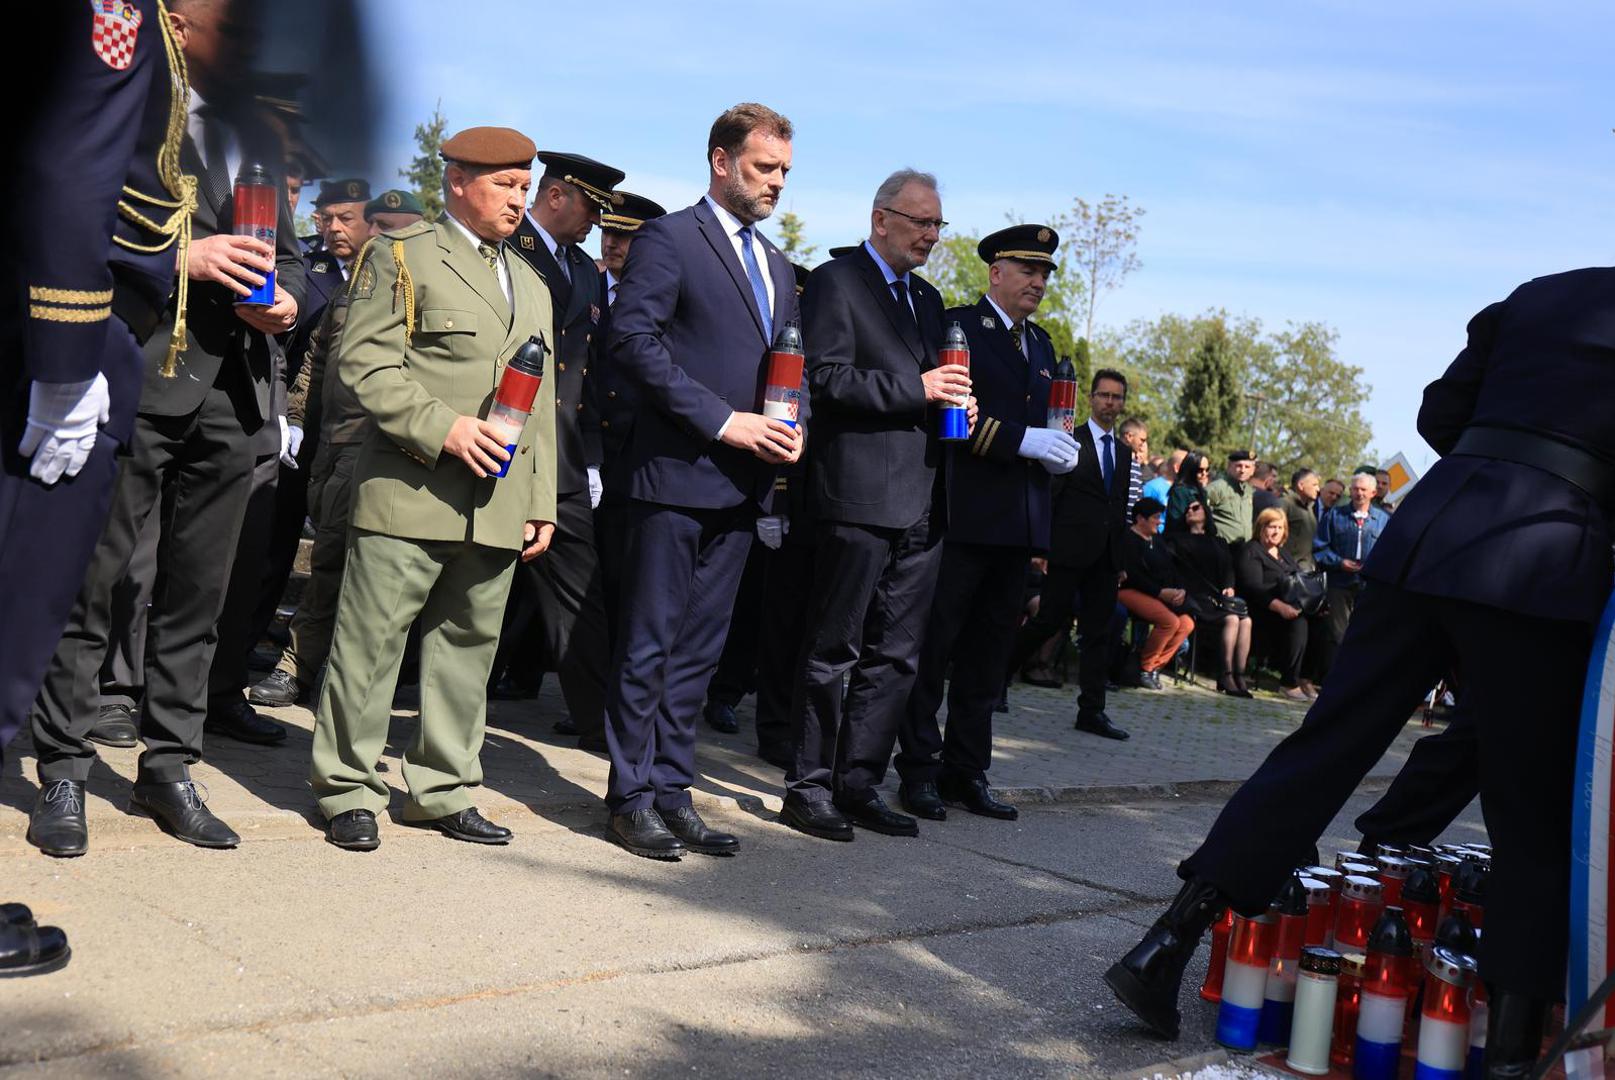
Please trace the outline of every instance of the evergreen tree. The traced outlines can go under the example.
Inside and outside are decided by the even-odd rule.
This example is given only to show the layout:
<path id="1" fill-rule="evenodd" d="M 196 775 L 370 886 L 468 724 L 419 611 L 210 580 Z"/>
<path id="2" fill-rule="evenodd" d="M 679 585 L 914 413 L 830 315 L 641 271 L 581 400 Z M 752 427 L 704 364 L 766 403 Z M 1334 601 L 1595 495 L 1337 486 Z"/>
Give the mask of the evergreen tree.
<path id="1" fill-rule="evenodd" d="M 410 184 L 420 201 L 427 221 L 437 221 L 444 208 L 442 183 L 443 167 L 439 154 L 446 129 L 446 118 L 441 114 L 440 101 L 428 123 L 415 126 L 414 136 L 419 152 L 412 160 L 408 168 L 399 170 L 399 174 Z"/>
<path id="2" fill-rule="evenodd" d="M 805 233 L 805 224 L 800 216 L 791 211 L 782 211 L 777 220 L 777 230 L 780 249 L 792 263 L 811 266 L 813 257 L 818 249 L 816 245 L 806 244 Z"/>
<path id="3" fill-rule="evenodd" d="M 1192 446 L 1211 452 L 1218 461 L 1238 440 L 1238 427 L 1243 405 L 1238 375 L 1231 354 L 1225 325 L 1219 319 L 1209 326 L 1188 363 L 1178 401 L 1178 422 L 1183 435 Z"/>

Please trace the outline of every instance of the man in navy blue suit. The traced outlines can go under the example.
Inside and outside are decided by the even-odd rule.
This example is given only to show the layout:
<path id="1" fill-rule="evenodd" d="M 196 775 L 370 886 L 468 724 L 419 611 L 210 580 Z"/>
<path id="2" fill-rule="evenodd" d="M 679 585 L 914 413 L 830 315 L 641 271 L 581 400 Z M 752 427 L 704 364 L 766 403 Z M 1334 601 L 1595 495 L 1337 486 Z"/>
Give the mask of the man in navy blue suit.
<path id="1" fill-rule="evenodd" d="M 709 191 L 695 206 L 644 223 L 630 248 L 612 317 L 609 347 L 616 370 L 633 383 L 642 405 L 627 452 L 629 513 L 620 623 L 608 700 L 610 837 L 635 855 L 672 860 L 687 851 L 732 855 L 739 839 L 707 828 L 693 808 L 688 790 L 695 776 L 694 731 L 707 682 L 721 651 L 757 517 L 767 508 L 778 466 L 794 463 L 802 454 L 803 430 L 760 415 L 766 355 L 777 331 L 797 316 L 793 269 L 783 254 L 754 228 L 774 210 L 791 165 L 792 126 L 785 117 L 760 104 L 735 105 L 715 120 L 708 139 Z"/>
<path id="2" fill-rule="evenodd" d="M 1595 268 L 1535 279 L 1470 321 L 1468 345 L 1424 395 L 1419 432 L 1443 456 L 1400 505 L 1362 569 L 1367 581 L 1328 681 L 1300 729 L 1283 741 L 1230 801 L 1201 847 L 1178 868 L 1184 888 L 1139 944 L 1108 971 L 1106 980 L 1126 1005 L 1160 1035 L 1176 1035 L 1176 999 L 1184 967 L 1208 924 L 1227 906 L 1249 916 L 1260 912 L 1400 731 L 1431 685 L 1456 666 L 1479 741 L 1479 791 L 1493 851 L 1480 970 L 1490 994 L 1485 1063 L 1488 1077 L 1525 1077 L 1540 1049 L 1546 1006 L 1563 992 L 1567 949 L 1572 786 L 1577 723 L 1595 625 L 1609 597 L 1612 577 L 1611 521 L 1615 516 L 1615 269 Z"/>
<path id="3" fill-rule="evenodd" d="M 960 326 L 970 346 L 971 376 L 981 415 L 968 446 L 956 448 L 947 478 L 948 522 L 940 570 L 919 655 L 919 669 L 899 731 L 901 749 L 896 762 L 902 781 L 900 801 L 913 815 L 944 821 L 947 804 L 961 805 L 971 813 L 1008 820 L 1018 817 L 1016 808 L 993 797 L 986 781 L 992 746 L 992 718 L 1019 623 L 1029 558 L 1049 549 L 1051 513 L 1050 476 L 1069 473 L 1078 460 L 1078 446 L 1069 432 L 1046 428 L 1048 399 L 1057 360 L 1050 335 L 1029 318 L 1042 302 L 1060 237 L 1046 225 L 1026 224 L 1002 229 L 980 240 L 977 253 L 989 266 L 990 288 L 975 304 L 949 309 L 944 322 Z M 946 738 L 936 721 L 948 677 Z"/>

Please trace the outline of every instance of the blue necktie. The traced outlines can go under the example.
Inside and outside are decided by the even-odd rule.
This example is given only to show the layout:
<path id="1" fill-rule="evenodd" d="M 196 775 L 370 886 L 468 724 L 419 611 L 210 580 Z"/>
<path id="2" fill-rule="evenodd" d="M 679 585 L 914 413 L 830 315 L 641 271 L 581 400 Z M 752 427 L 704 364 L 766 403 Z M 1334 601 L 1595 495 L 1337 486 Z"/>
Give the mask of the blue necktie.
<path id="1" fill-rule="evenodd" d="M 758 263 L 752 247 L 752 230 L 750 226 L 742 226 L 738 234 L 741 241 L 742 260 L 761 316 L 766 340 L 771 344 L 773 340 L 772 329 L 772 315 L 768 300 L 767 289 Z"/>
<path id="2" fill-rule="evenodd" d="M 1112 436 L 1108 433 L 1103 435 L 1101 440 L 1103 447 L 1100 457 L 1100 462 L 1102 473 L 1102 478 L 1106 491 L 1110 492 L 1115 468 L 1112 441 Z"/>

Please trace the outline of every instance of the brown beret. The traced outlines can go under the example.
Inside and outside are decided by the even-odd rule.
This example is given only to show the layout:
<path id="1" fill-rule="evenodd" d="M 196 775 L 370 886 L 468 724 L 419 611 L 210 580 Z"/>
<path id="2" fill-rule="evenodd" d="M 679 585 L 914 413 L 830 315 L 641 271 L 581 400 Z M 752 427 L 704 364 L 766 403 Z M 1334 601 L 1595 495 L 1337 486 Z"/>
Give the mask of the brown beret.
<path id="1" fill-rule="evenodd" d="M 515 167 L 528 168 L 536 153 L 536 146 L 532 140 L 512 128 L 483 126 L 465 129 L 455 134 L 441 145 L 440 154 L 444 159 L 470 165 Z"/>

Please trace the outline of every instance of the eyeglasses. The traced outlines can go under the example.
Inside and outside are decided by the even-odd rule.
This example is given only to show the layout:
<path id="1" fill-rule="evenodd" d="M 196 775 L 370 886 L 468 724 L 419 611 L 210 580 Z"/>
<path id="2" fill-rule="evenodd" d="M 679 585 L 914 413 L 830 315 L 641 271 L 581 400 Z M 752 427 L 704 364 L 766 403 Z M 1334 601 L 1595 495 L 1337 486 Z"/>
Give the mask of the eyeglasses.
<path id="1" fill-rule="evenodd" d="M 908 220 L 916 225 L 923 231 L 934 229 L 940 234 L 950 224 L 942 219 L 931 219 L 918 217 L 888 206 L 881 209 L 887 212 L 896 214 Z"/>
<path id="2" fill-rule="evenodd" d="M 1192 503 L 1186 508 L 1186 512 L 1203 511 L 1203 506 L 1198 503 Z"/>
<path id="3" fill-rule="evenodd" d="M 1212 470 L 1207 466 L 1202 466 L 1197 469 L 1197 474 L 1208 474 Z"/>

